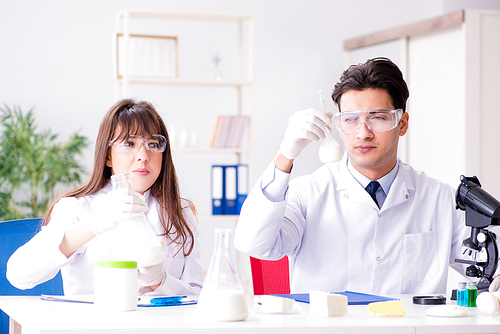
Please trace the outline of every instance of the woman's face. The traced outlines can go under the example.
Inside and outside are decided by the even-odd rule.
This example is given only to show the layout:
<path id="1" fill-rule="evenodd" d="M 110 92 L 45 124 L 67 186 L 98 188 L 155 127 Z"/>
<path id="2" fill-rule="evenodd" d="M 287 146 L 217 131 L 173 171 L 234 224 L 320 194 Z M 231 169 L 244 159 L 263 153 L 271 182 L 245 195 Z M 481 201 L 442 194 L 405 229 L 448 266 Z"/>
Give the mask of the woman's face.
<path id="1" fill-rule="evenodd" d="M 112 169 L 112 175 L 126 173 L 128 173 L 131 186 L 134 191 L 143 194 L 152 186 L 157 179 L 161 171 L 163 154 L 160 152 L 156 153 L 151 150 L 146 149 L 145 143 L 140 140 L 148 140 L 152 138 L 144 138 L 136 135 L 132 142 L 126 139 L 121 142 L 116 142 L 111 145 L 110 154 L 105 164 Z M 129 146 L 135 141 L 133 150 Z M 128 146 L 128 150 L 123 150 L 124 145 Z M 116 129 L 115 133 L 120 133 L 120 129 Z"/>

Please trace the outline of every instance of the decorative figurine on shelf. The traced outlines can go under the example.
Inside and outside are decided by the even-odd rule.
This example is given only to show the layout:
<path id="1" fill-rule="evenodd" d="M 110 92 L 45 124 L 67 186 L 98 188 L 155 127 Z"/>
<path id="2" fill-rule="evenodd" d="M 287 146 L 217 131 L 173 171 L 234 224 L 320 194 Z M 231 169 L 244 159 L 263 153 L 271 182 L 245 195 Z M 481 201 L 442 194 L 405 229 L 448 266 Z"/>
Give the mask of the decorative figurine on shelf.
<path id="1" fill-rule="evenodd" d="M 222 60 L 217 53 L 216 53 L 212 59 L 212 61 L 214 64 L 214 76 L 217 81 L 223 80 L 222 79 L 222 72 L 220 69 L 219 65 Z"/>

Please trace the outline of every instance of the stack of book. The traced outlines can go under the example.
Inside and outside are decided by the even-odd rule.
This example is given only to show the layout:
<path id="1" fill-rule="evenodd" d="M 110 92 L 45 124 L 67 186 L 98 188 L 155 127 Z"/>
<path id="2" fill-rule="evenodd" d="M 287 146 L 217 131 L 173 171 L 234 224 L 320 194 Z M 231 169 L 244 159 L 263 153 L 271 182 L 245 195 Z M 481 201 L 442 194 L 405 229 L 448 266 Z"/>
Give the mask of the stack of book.
<path id="1" fill-rule="evenodd" d="M 239 148 L 243 147 L 245 136 L 248 126 L 249 120 L 249 116 L 218 116 L 217 122 L 213 138 L 211 147 L 216 148 Z"/>

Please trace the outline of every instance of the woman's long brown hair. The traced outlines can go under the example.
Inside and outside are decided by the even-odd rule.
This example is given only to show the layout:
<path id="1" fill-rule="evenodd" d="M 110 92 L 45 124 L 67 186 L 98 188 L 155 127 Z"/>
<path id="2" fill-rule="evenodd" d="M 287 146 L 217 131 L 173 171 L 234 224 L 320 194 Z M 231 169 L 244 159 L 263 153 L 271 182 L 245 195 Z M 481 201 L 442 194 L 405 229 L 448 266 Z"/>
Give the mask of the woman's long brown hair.
<path id="1" fill-rule="evenodd" d="M 169 138 L 165 124 L 153 106 L 150 102 L 142 101 L 137 102 L 131 99 L 124 99 L 119 101 L 110 108 L 101 123 L 96 141 L 94 159 L 94 167 L 90 178 L 84 185 L 61 196 L 49 209 L 46 214 L 45 225 L 49 224 L 54 205 L 63 197 L 81 197 L 96 193 L 106 185 L 111 176 L 111 168 L 105 165 L 110 152 L 110 142 L 114 140 L 122 140 L 131 135 L 138 135 L 145 136 L 155 134 L 162 134 L 167 140 L 167 146 L 163 155 L 161 172 L 150 189 L 151 195 L 157 200 L 159 205 L 160 221 L 164 230 L 163 234 L 173 242 L 183 247 L 184 255 L 188 255 L 192 252 L 194 245 L 194 234 L 184 219 L 175 168 L 173 164 Z M 114 133 L 118 128 L 121 133 Z"/>

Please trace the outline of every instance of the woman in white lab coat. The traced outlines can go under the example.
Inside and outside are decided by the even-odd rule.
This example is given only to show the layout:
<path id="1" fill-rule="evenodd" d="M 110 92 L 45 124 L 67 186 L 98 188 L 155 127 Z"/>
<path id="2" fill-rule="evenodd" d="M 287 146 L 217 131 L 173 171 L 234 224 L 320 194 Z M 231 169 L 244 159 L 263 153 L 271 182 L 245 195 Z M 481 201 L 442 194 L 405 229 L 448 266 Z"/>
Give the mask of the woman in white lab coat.
<path id="1" fill-rule="evenodd" d="M 13 254 L 7 265 L 7 277 L 12 284 L 21 289 L 31 288 L 52 278 L 61 270 L 65 295 L 93 294 L 93 276 L 95 261 L 100 258 L 105 232 L 112 230 L 120 221 L 131 220 L 147 217 L 157 235 L 161 237 L 166 256 L 162 263 L 138 269 L 138 294 L 165 295 L 198 294 L 201 290 L 203 279 L 200 257 L 199 235 L 197 231 L 195 217 L 188 202 L 180 199 L 175 169 L 173 164 L 166 126 L 152 104 L 144 101 L 137 102 L 130 99 L 124 99 L 112 106 L 101 123 L 95 147 L 94 167 L 89 181 L 82 186 L 61 196 L 48 210 L 42 231 Z M 112 174 L 128 173 L 132 191 L 113 190 L 110 181 Z"/>

